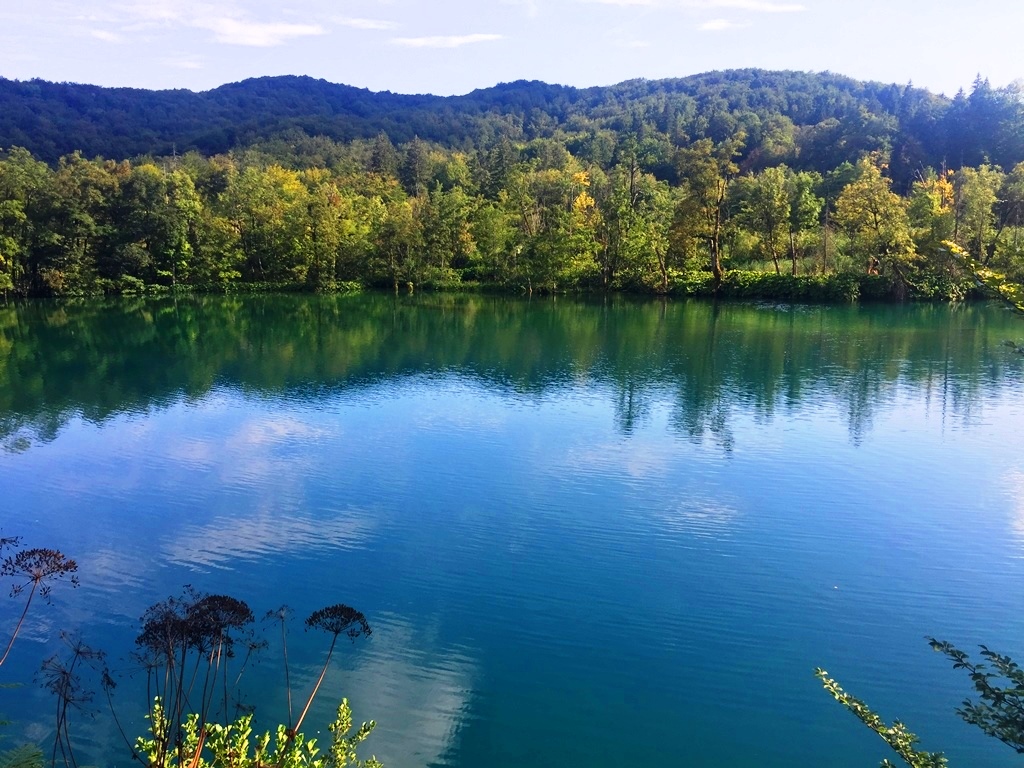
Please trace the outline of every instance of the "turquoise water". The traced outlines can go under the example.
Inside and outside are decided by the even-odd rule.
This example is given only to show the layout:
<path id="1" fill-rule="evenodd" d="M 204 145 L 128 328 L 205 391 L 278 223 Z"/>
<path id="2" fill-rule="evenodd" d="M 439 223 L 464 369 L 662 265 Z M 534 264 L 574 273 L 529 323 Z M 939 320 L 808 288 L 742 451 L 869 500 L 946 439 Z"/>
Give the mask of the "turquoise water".
<path id="1" fill-rule="evenodd" d="M 130 656 L 144 609 L 187 585 L 246 599 L 258 615 L 287 602 L 297 614 L 289 645 L 297 698 L 312 688 L 326 649 L 322 638 L 302 632 L 301 617 L 339 600 L 363 610 L 375 633 L 342 648 L 304 731 L 322 729 L 341 695 L 378 727 L 365 746 L 391 766 L 865 766 L 890 756 L 884 744 L 828 697 L 812 673 L 820 665 L 888 718 L 899 717 L 954 766 L 1011 766 L 1015 753 L 960 722 L 953 710 L 970 691 L 968 678 L 926 645 L 932 634 L 972 651 L 982 642 L 1024 660 L 1024 358 L 1002 342 L 1024 340 L 1023 320 L 995 306 L 830 307 L 461 297 L 275 297 L 0 306 L 0 534 L 24 536 L 27 546 L 56 546 L 80 562 L 80 589 L 55 585 L 52 605 L 37 605 L 0 678 L 23 685 L 0 691 L 9 736 L 52 740 L 52 704 L 36 673 L 63 628 L 106 650 L 119 681 L 116 701 L 131 733 L 141 732 L 145 685 Z M 269 647 L 242 683 L 264 726 L 285 719 L 279 643 L 268 625 Z M 99 695 L 70 725 L 87 763 L 130 763 Z M 6 639 L 22 603 L 0 599 L 0 639 Z"/>

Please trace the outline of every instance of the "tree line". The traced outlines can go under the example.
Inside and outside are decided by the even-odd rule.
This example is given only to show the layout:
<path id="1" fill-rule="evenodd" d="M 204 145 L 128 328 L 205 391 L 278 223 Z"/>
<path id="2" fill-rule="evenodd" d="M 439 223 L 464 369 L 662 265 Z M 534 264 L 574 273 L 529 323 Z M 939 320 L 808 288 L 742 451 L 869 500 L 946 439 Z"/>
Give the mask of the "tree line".
<path id="1" fill-rule="evenodd" d="M 204 157 L 196 152 L 130 161 L 66 155 L 51 167 L 21 147 L 0 154 L 0 291 L 26 296 L 128 293 L 157 289 L 229 290 L 254 286 L 331 291 L 361 285 L 406 289 L 476 284 L 523 292 L 595 289 L 667 293 L 716 291 L 731 270 L 796 276 L 879 275 L 895 295 L 962 297 L 972 285 L 962 254 L 1020 281 L 1024 275 L 1024 162 L 1005 169 L 990 163 L 951 169 L 921 167 L 905 190 L 893 183 L 889 152 L 865 152 L 822 173 L 781 162 L 758 168 L 745 149 L 748 135 L 741 129 L 719 142 L 706 137 L 674 147 L 668 173 L 660 146 L 636 133 L 613 134 L 602 152 L 559 139 L 501 140 L 488 150 L 453 150 L 418 139 L 397 146 L 383 133 L 370 140 L 338 142 L 322 137 L 267 142 L 246 150 Z"/>
<path id="2" fill-rule="evenodd" d="M 903 192 L 921 167 L 976 165 L 986 161 L 1009 168 L 1024 159 L 1024 107 L 1019 83 L 997 89 L 979 75 L 969 90 L 949 98 L 913 86 L 860 81 L 837 74 L 745 69 L 710 72 L 676 79 L 633 80 L 606 87 L 578 88 L 522 80 L 451 97 L 378 93 L 306 77 L 264 77 L 229 84 L 201 93 L 114 88 L 36 80 L 20 82 L 0 78 L 0 147 L 23 146 L 50 164 L 77 150 L 89 157 L 125 158 L 196 150 L 208 156 L 246 148 L 261 142 L 324 136 L 339 142 L 372 139 L 383 131 L 398 145 L 417 137 L 462 151 L 491 149 L 504 138 L 519 143 L 541 138 L 565 140 L 579 158 L 604 164 L 618 134 L 635 133 L 657 154 L 658 176 L 671 179 L 674 148 L 705 138 L 720 142 L 742 130 L 746 136 L 743 158 L 758 169 L 782 161 L 801 170 L 826 171 L 867 151 L 891 151 L 891 174 Z"/>

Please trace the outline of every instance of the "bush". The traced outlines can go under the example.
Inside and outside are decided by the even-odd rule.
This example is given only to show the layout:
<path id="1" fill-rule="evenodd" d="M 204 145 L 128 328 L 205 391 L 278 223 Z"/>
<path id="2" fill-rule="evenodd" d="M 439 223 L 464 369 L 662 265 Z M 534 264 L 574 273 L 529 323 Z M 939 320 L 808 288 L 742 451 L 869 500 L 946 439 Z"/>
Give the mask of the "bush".
<path id="1" fill-rule="evenodd" d="M 306 740 L 302 734 L 292 732 L 283 725 L 278 725 L 273 740 L 269 731 L 253 739 L 252 715 L 248 714 L 229 724 L 214 723 L 201 728 L 198 714 L 189 715 L 182 727 L 182 739 L 177 748 L 169 748 L 169 724 L 159 700 L 155 701 L 151 714 L 146 717 L 150 720 L 149 738 L 141 737 L 136 742 L 136 750 L 145 757 L 147 765 L 166 768 L 242 768 L 343 768 L 350 766 L 361 768 L 384 768 L 374 756 L 365 761 L 358 759 L 357 748 L 370 734 L 376 725 L 373 721 L 363 724 L 350 736 L 353 724 L 349 702 L 344 698 L 338 708 L 335 720 L 329 727 L 333 739 L 326 753 L 321 752 L 315 739 Z"/>

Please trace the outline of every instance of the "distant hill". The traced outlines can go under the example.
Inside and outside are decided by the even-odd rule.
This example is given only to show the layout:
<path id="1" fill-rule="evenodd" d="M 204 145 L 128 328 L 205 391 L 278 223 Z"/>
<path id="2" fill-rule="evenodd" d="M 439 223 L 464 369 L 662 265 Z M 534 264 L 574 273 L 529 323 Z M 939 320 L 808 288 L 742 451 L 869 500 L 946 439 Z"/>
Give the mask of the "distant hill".
<path id="1" fill-rule="evenodd" d="M 860 81 L 834 74 L 746 69 L 707 73 L 678 79 L 628 81 L 612 86 L 581 89 L 522 80 L 451 97 L 374 92 L 306 77 L 284 76 L 251 79 L 199 93 L 182 90 L 154 91 L 62 83 L 0 79 L 0 147 L 23 146 L 48 163 L 74 151 L 116 159 L 194 150 L 210 155 L 298 133 L 341 141 L 371 138 L 383 132 L 397 145 L 418 138 L 452 148 L 487 148 L 505 139 L 521 141 L 550 137 L 579 142 L 606 132 L 629 132 L 681 145 L 698 138 L 722 139 L 741 129 L 747 134 L 747 156 L 778 151 L 780 144 L 797 143 L 801 165 L 826 169 L 865 150 L 891 150 L 896 177 L 922 164 L 951 166 L 992 161 L 1006 166 L 1024 160 L 1024 112 L 1015 89 L 994 89 L 979 78 L 971 94 L 949 99 L 912 86 Z"/>

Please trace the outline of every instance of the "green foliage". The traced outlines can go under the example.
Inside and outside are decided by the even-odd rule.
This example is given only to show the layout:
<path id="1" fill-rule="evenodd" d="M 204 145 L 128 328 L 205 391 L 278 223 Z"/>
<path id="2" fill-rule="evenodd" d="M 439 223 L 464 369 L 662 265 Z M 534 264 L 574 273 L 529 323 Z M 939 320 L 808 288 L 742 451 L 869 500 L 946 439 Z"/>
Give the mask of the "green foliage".
<path id="1" fill-rule="evenodd" d="M 942 768 L 949 763 L 941 753 L 933 753 L 921 751 L 915 748 L 919 741 L 918 737 L 908 730 L 902 722 L 895 720 L 892 725 L 887 725 L 882 718 L 863 702 L 845 691 L 834 679 L 830 678 L 825 670 L 818 668 L 815 673 L 830 694 L 868 727 L 876 733 L 912 768 Z M 881 766 L 885 768 L 893 765 L 887 760 L 883 760 Z"/>
<path id="2" fill-rule="evenodd" d="M 883 278 L 845 273 L 826 275 L 794 275 L 732 270 L 725 273 L 716 295 L 724 298 L 751 299 L 801 303 L 852 303 L 866 297 L 887 296 L 889 282 Z M 673 275 L 672 291 L 674 295 L 689 296 L 708 296 L 715 295 L 712 275 L 707 272 L 689 272 Z"/>
<path id="3" fill-rule="evenodd" d="M 671 80 L 635 80 L 608 87 L 580 89 L 520 80 L 452 98 L 374 93 L 307 77 L 258 78 L 201 93 L 109 89 L 65 83 L 0 81 L 0 147 L 32 141 L 31 152 L 52 163 L 77 149 L 86 155 L 122 158 L 195 149 L 206 154 L 255 149 L 272 162 L 284 164 L 286 159 L 337 167 L 351 158 L 333 142 L 360 142 L 360 153 L 375 174 L 403 178 L 414 195 L 416 185 L 450 173 L 429 158 L 430 142 L 491 152 L 508 141 L 525 143 L 568 135 L 574 155 L 602 165 L 611 160 L 624 126 L 643 135 L 637 143 L 645 168 L 671 181 L 671 156 L 681 137 L 722 142 L 742 127 L 750 139 L 744 162 L 750 171 L 799 160 L 802 168 L 823 172 L 867 152 L 891 150 L 898 184 L 905 189 L 921 166 L 938 167 L 945 158 L 970 165 L 990 162 L 1008 168 L 1024 159 L 1019 87 L 993 88 L 980 77 L 970 95 L 950 99 L 908 86 L 858 81 L 838 75 L 748 69 L 707 73 Z M 407 147 L 417 138 L 421 145 L 411 159 Z"/>
<path id="4" fill-rule="evenodd" d="M 36 745 L 23 745 L 7 750 L 0 750 L 0 768 L 41 768 L 44 764 L 42 751 Z M 0 717 L 0 729 L 9 725 L 9 721 Z M 0 684 L 1 689 L 15 686 L 8 684 Z M 5 738 L 0 732 L 0 742 Z"/>
<path id="5" fill-rule="evenodd" d="M 373 721 L 363 723 L 353 732 L 352 714 L 347 699 L 343 699 L 329 728 L 333 738 L 326 752 L 322 752 L 315 739 L 306 739 L 303 734 L 294 732 L 279 724 L 272 738 L 270 731 L 254 736 L 251 713 L 227 724 L 213 723 L 201 728 L 198 714 L 190 714 L 182 725 L 180 742 L 173 749 L 170 740 L 171 729 L 161 702 L 157 698 L 148 716 L 150 736 L 137 738 L 135 748 L 146 760 L 147 765 L 168 768 L 284 768 L 382 768 L 382 764 L 373 757 L 363 761 L 357 754 L 358 747 L 371 733 L 375 726 Z"/>
<path id="6" fill-rule="evenodd" d="M 744 71 L 580 91 L 520 82 L 450 101 L 396 97 L 375 113 L 372 95 L 341 89 L 375 128 L 315 137 L 279 125 L 232 154 L 144 157 L 137 161 L 86 160 L 80 152 L 62 155 L 52 168 L 18 147 L 0 155 L 0 293 L 30 296 L 296 290 L 334 294 L 363 285 L 408 291 L 487 285 L 517 292 L 605 289 L 654 294 L 706 295 L 701 269 L 712 273 L 711 294 L 797 301 L 922 298 L 959 300 L 969 295 L 973 272 L 942 243 L 952 241 L 1001 278 L 1000 295 L 1010 296 L 1024 278 L 1024 145 L 1001 133 L 1000 155 L 1016 163 L 1008 174 L 992 162 L 940 174 L 923 165 L 932 152 L 940 163 L 948 155 L 935 136 L 928 151 L 902 146 L 895 118 L 939 108 L 922 92 L 825 76 Z M 276 90 L 293 97 L 281 115 L 310 104 L 330 84 L 287 78 L 264 84 L 268 103 Z M 961 106 L 963 120 L 994 110 L 1010 121 L 1003 93 L 978 83 L 979 98 Z M 760 278 L 762 270 L 814 278 L 794 283 Z M 430 115 L 424 134 L 406 131 L 409 122 Z M 861 272 L 879 279 L 854 284 L 843 272 Z M 230 101 L 250 87 L 243 84 L 219 94 Z M 462 98 L 476 110 L 466 115 L 455 108 Z M 444 127 L 466 132 L 458 145 Z M 355 119 L 350 102 L 337 113 Z M 388 126 L 373 122 L 386 112 Z"/>
<path id="7" fill-rule="evenodd" d="M 964 264 L 981 288 L 989 295 L 1004 301 L 1020 312 L 1024 312 L 1024 284 L 1008 280 L 1006 275 L 986 267 L 976 261 L 962 248 L 957 243 L 947 241 L 942 244 L 952 256 Z"/>
<path id="8" fill-rule="evenodd" d="M 935 651 L 944 654 L 953 664 L 953 669 L 964 669 L 968 674 L 980 700 L 965 699 L 956 711 L 965 722 L 978 728 L 988 735 L 1001 741 L 1019 754 L 1024 754 L 1024 670 L 1008 656 L 991 650 L 985 645 L 980 646 L 984 662 L 973 662 L 966 653 L 946 641 L 928 638 L 929 644 Z M 890 727 L 863 702 L 847 693 L 820 667 L 815 673 L 829 693 L 870 728 L 881 736 L 911 768 L 935 768 L 948 764 L 941 753 L 930 753 L 916 750 L 918 739 L 897 719 Z M 882 766 L 889 766 L 888 761 L 883 761 Z"/>
<path id="9" fill-rule="evenodd" d="M 42 751 L 37 747 L 33 745 L 24 745 L 4 752 L 0 752 L 0 768 L 43 768 L 44 764 L 44 757 Z"/>
<path id="10" fill-rule="evenodd" d="M 968 674 L 981 701 L 974 702 L 966 698 L 957 712 L 965 721 L 1014 749 L 1018 754 L 1024 754 L 1024 670 L 1008 656 L 995 652 L 982 644 L 980 653 L 986 662 L 973 663 L 966 653 L 947 642 L 929 638 L 929 643 L 933 650 L 943 653 L 952 661 L 954 669 L 964 669 Z"/>

